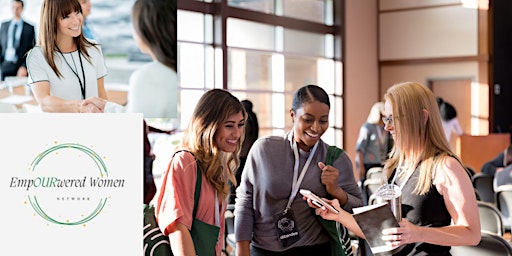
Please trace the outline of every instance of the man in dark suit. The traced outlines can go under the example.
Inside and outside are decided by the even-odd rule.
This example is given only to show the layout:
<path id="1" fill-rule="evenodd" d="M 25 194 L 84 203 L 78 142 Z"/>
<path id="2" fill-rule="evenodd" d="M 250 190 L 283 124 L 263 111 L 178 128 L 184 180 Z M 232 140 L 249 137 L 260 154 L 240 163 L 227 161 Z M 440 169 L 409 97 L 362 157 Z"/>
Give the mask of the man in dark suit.
<path id="1" fill-rule="evenodd" d="M 26 76 L 28 75 L 26 67 L 26 54 L 35 44 L 35 30 L 33 25 L 29 24 L 20 17 L 24 7 L 24 2 L 21 0 L 13 0 L 12 3 L 13 19 L 2 23 L 0 29 L 0 61 L 1 81 L 7 76 Z"/>

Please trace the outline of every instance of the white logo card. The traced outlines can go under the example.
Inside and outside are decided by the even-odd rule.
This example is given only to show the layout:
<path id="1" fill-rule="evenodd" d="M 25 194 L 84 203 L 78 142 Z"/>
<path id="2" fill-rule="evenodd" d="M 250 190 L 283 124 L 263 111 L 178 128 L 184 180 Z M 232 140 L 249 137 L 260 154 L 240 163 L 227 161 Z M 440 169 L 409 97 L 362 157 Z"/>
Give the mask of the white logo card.
<path id="1" fill-rule="evenodd" d="M 88 255 L 142 255 L 143 151 L 143 123 L 141 114 L 68 114 L 28 113 L 26 114 L 0 114 L 0 196 L 3 207 L 0 213 L 1 232 L 3 239 L 0 248 L 0 255 Z"/>

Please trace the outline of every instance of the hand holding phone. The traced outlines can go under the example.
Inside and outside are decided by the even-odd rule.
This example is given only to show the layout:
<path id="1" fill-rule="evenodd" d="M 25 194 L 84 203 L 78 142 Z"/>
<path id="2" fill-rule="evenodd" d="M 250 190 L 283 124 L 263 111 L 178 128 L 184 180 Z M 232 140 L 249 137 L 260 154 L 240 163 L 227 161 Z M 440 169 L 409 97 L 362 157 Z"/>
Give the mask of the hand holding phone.
<path id="1" fill-rule="evenodd" d="M 303 189 L 302 188 L 299 192 L 304 196 L 311 200 L 312 203 L 318 207 L 324 207 L 336 214 L 339 214 L 339 211 L 336 209 L 330 204 L 325 201 L 315 194 L 309 190 Z"/>

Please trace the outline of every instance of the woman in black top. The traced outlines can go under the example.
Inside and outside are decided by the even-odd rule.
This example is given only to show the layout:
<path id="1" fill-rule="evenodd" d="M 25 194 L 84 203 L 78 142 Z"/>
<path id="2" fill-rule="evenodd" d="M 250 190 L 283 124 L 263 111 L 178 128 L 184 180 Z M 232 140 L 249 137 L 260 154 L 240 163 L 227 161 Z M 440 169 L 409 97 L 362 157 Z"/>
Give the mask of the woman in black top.
<path id="1" fill-rule="evenodd" d="M 402 219 L 399 223 L 401 227 L 385 229 L 382 238 L 394 246 L 400 246 L 401 250 L 394 251 L 393 255 L 450 255 L 450 247 L 458 245 L 477 245 L 480 240 L 480 224 L 475 193 L 469 176 L 458 157 L 451 151 L 444 137 L 439 110 L 433 93 L 426 87 L 413 81 L 394 85 L 385 93 L 385 129 L 390 132 L 394 140 L 394 145 L 389 159 L 384 166 L 384 170 L 390 182 L 400 187 L 402 191 Z M 322 208 L 315 210 L 324 218 L 337 220 L 359 236 L 364 237 L 359 227 L 350 213 L 343 211 L 335 199 L 332 204 L 339 210 L 341 214 L 333 214 Z"/>

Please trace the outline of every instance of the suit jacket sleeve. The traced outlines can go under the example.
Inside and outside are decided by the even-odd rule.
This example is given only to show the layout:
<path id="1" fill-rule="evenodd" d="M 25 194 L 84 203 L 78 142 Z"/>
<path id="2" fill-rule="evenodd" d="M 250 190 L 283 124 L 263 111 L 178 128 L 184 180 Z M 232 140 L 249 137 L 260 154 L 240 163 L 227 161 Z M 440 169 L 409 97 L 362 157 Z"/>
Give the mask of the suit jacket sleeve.
<path id="1" fill-rule="evenodd" d="M 17 50 L 17 54 L 21 60 L 21 66 L 26 67 L 26 59 L 28 51 L 34 47 L 35 43 L 35 31 L 34 26 L 31 25 L 25 22 L 23 24 L 23 29 L 22 33 L 20 37 L 20 44 Z"/>

